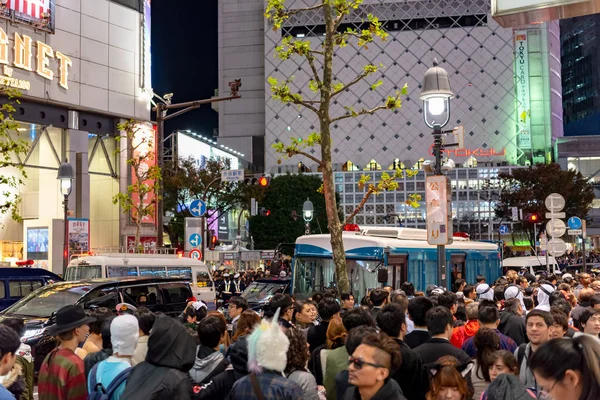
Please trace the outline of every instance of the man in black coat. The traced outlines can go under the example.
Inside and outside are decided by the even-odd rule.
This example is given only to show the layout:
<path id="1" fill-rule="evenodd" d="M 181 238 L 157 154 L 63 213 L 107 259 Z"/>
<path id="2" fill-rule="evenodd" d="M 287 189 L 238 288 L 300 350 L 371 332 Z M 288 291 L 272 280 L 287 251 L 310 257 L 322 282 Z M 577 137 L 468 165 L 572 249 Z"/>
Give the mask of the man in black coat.
<path id="1" fill-rule="evenodd" d="M 433 306 L 433 304 L 429 298 L 423 297 L 415 297 L 409 301 L 408 308 L 409 319 L 413 321 L 414 325 L 414 330 L 405 336 L 404 341 L 411 349 L 414 349 L 420 345 L 428 341 L 430 337 L 426 324 L 426 314 Z"/>
<path id="2" fill-rule="evenodd" d="M 428 373 L 423 366 L 422 360 L 403 340 L 407 328 L 405 320 L 405 315 L 400 305 L 392 303 L 385 306 L 377 315 L 377 324 L 381 331 L 385 333 L 393 339 L 400 347 L 402 362 L 401 367 L 391 372 L 391 377 L 398 383 L 404 396 L 410 400 L 425 400 L 426 395 L 429 390 L 429 378 Z"/>
<path id="3" fill-rule="evenodd" d="M 334 298 L 323 298 L 318 305 L 318 312 L 322 322 L 318 325 L 310 327 L 307 332 L 307 340 L 309 344 L 311 354 L 318 347 L 326 343 L 326 334 L 330 321 L 335 315 L 340 313 L 341 308 Z"/>
<path id="4" fill-rule="evenodd" d="M 439 358 L 445 356 L 452 356 L 456 358 L 460 365 L 470 363 L 471 359 L 467 353 L 462 350 L 457 348 L 449 342 L 453 332 L 453 320 L 452 315 L 446 307 L 438 306 L 429 310 L 426 315 L 426 323 L 431 338 L 426 342 L 413 350 L 419 355 L 425 365 L 436 363 Z M 470 375 L 467 376 L 467 382 L 470 388 L 473 388 Z"/>
<path id="5" fill-rule="evenodd" d="M 511 338 L 519 345 L 529 342 L 526 335 L 526 327 L 525 322 L 522 316 L 524 311 L 518 298 L 511 298 L 513 299 L 506 300 L 504 304 L 504 311 L 500 313 L 500 322 L 498 326 L 498 330 L 505 335 Z"/>

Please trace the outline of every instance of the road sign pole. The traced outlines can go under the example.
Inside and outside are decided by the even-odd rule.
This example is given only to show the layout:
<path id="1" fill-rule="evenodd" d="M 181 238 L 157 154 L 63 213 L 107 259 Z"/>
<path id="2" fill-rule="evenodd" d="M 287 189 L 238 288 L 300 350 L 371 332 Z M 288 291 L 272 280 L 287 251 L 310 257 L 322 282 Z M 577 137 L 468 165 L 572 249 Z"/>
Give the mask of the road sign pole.
<path id="1" fill-rule="evenodd" d="M 584 273 L 587 273 L 586 247 L 586 240 L 585 235 L 582 235 L 582 252 L 583 256 L 582 259 L 583 269 Z"/>

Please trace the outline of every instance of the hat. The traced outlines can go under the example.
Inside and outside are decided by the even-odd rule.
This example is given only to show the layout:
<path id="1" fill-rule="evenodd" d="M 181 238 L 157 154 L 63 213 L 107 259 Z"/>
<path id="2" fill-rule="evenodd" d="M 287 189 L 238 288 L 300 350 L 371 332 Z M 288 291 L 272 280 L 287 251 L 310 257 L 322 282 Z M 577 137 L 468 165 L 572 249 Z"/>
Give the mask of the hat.
<path id="1" fill-rule="evenodd" d="M 255 373 L 262 373 L 263 369 L 272 370 L 278 372 L 284 372 L 287 362 L 287 351 L 289 347 L 289 340 L 278 323 L 279 314 L 281 309 L 278 308 L 272 320 L 263 319 L 258 327 L 257 326 L 248 337 L 248 370 Z"/>
<path id="2" fill-rule="evenodd" d="M 118 303 L 116 307 L 117 314 L 120 315 L 129 314 L 133 315 L 133 313 L 137 311 L 136 307 L 128 303 Z"/>
<path id="3" fill-rule="evenodd" d="M 279 275 L 280 278 L 286 278 L 287 275 L 285 271 L 281 271 Z"/>
<path id="4" fill-rule="evenodd" d="M 125 314 L 116 317 L 112 322 L 110 326 L 112 349 L 113 347 L 113 353 L 117 353 L 121 356 L 133 356 L 134 352 L 139 336 L 139 326 L 137 318 L 134 316 L 129 314 Z"/>
<path id="5" fill-rule="evenodd" d="M 203 307 L 207 309 L 207 305 L 203 302 L 201 301 L 197 301 L 195 302 L 194 302 L 190 305 L 196 310 L 198 310 L 202 308 Z"/>
<path id="6" fill-rule="evenodd" d="M 239 272 L 238 274 L 237 272 L 234 276 L 234 279 L 238 279 L 240 276 Z"/>
<path id="7" fill-rule="evenodd" d="M 229 273 L 225 273 L 224 272 L 223 277 L 227 278 L 231 276 L 230 275 Z"/>
<path id="8" fill-rule="evenodd" d="M 568 273 L 567 273 L 563 275 L 562 276 L 563 279 L 567 279 L 568 278 L 573 279 L 573 278 L 572 274 Z"/>
<path id="9" fill-rule="evenodd" d="M 439 287 L 434 289 L 433 289 L 431 293 L 431 295 L 440 295 L 444 293 L 444 292 L 443 288 Z"/>
<path id="10" fill-rule="evenodd" d="M 78 305 L 67 305 L 58 310 L 55 315 L 55 325 L 48 328 L 48 334 L 53 336 L 62 333 L 67 332 L 82 326 L 96 321 L 96 318 L 87 316 L 83 308 Z"/>

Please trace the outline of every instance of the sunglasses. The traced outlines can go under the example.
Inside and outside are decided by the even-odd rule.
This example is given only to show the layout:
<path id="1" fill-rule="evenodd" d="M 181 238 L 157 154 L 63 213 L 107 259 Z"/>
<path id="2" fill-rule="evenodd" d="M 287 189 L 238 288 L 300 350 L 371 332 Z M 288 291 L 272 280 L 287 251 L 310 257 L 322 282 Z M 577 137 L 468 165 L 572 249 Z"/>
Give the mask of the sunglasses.
<path id="1" fill-rule="evenodd" d="M 348 366 L 353 364 L 357 370 L 361 370 L 366 364 L 375 368 L 387 368 L 384 366 L 379 364 L 367 362 L 357 358 L 351 357 L 350 357 L 348 362 Z"/>

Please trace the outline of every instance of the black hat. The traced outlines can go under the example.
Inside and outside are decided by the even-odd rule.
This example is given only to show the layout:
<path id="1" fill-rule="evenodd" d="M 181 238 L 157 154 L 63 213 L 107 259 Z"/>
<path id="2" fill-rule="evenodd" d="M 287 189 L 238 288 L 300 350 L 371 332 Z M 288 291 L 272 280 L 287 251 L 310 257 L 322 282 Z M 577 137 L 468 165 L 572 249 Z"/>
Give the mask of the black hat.
<path id="1" fill-rule="evenodd" d="M 55 315 L 55 325 L 48 328 L 48 335 L 57 335 L 96 321 L 96 318 L 87 316 L 83 308 L 77 305 L 67 305 L 58 310 Z"/>

